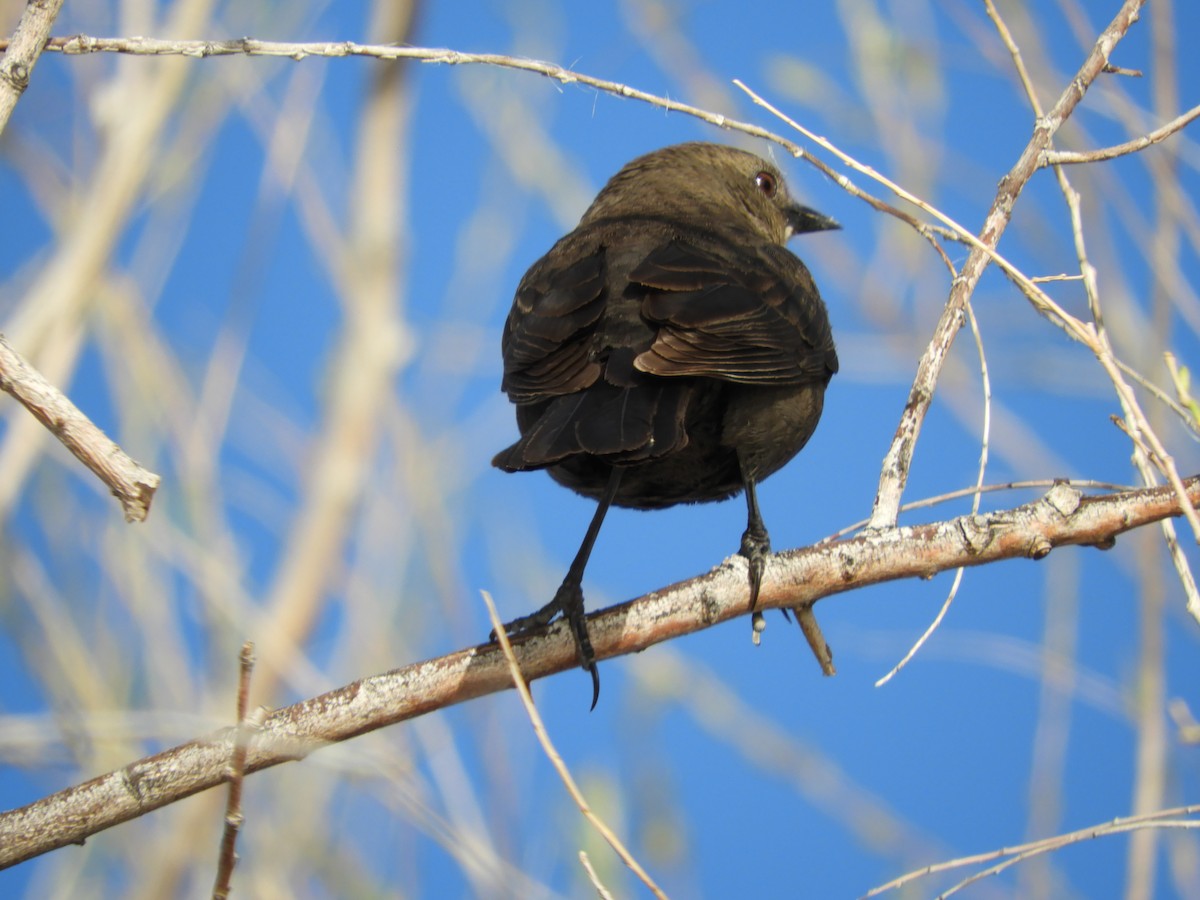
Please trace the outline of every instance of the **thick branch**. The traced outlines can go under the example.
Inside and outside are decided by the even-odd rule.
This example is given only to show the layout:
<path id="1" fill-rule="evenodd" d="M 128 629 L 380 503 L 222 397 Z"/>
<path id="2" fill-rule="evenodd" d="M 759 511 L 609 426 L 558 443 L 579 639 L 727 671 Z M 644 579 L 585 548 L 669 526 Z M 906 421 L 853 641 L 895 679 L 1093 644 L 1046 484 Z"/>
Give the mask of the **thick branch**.
<path id="1" fill-rule="evenodd" d="M 1064 484 L 1056 484 L 1041 500 L 988 515 L 971 515 L 931 524 L 888 529 L 776 555 L 766 568 L 759 607 L 799 607 L 861 586 L 1020 557 L 1041 559 L 1057 546 L 1085 544 L 1106 547 L 1128 530 L 1180 514 L 1180 498 L 1170 486 L 1086 497 Z M 271 713 L 247 745 L 247 773 L 302 758 L 315 749 L 473 698 L 513 687 L 508 666 L 497 645 L 481 645 L 365 679 Z M 155 755 L 0 816 L 0 869 L 84 839 L 105 829 L 224 782 L 228 777 L 236 729 L 230 728 Z M 712 572 L 591 615 L 588 626 L 598 659 L 641 651 L 653 645 L 748 613 L 744 560 L 734 556 Z M 516 645 L 521 670 L 529 681 L 576 667 L 576 650 L 568 629 L 559 624 Z M 1200 502 L 1200 475 L 1185 482 L 1190 500 Z"/>

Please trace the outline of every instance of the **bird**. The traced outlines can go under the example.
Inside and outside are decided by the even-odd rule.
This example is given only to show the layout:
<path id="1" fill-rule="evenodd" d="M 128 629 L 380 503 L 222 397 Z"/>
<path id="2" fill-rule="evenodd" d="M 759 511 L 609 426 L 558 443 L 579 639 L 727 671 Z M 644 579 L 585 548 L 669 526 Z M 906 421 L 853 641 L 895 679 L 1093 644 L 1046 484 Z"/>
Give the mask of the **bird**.
<path id="1" fill-rule="evenodd" d="M 584 570 L 610 506 L 648 510 L 746 495 L 748 522 L 737 552 L 748 560 L 749 607 L 755 611 L 771 544 L 756 495 L 758 484 L 792 459 L 811 438 L 822 413 L 826 388 L 839 366 L 827 310 L 807 266 L 785 247 L 792 236 L 840 228 L 835 220 L 795 201 L 777 165 L 752 153 L 717 143 L 691 142 L 664 147 L 630 161 L 606 183 L 576 226 L 530 267 L 520 282 L 502 332 L 502 390 L 514 405 L 520 439 L 495 455 L 492 465 L 506 472 L 545 470 L 558 483 L 598 503 L 580 547 L 553 599 L 539 610 L 503 625 L 507 634 L 517 637 L 540 631 L 561 615 L 573 635 L 579 663 L 592 679 L 594 710 L 601 682 L 587 627 L 582 586 Z"/>

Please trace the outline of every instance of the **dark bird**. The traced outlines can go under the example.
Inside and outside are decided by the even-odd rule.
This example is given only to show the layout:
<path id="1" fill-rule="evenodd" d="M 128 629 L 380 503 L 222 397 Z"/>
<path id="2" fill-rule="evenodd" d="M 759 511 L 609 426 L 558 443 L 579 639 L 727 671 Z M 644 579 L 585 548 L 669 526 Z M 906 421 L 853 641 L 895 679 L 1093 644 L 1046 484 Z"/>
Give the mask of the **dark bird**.
<path id="1" fill-rule="evenodd" d="M 630 162 L 607 183 L 575 228 L 529 269 L 520 283 L 503 332 L 503 390 L 515 405 L 520 440 L 495 456 L 492 465 L 509 472 L 544 469 L 559 483 L 600 502 L 581 546 L 553 600 L 538 611 L 504 626 L 514 636 L 543 628 L 561 613 L 573 633 L 581 665 L 592 675 L 594 709 L 600 682 L 585 619 L 581 577 L 609 505 L 648 509 L 724 499 L 745 490 L 749 520 L 738 551 L 748 559 L 750 609 L 755 609 L 770 544 L 757 502 L 756 485 L 795 457 L 811 436 L 821 415 L 825 388 L 839 366 L 826 309 L 807 267 L 785 247 L 794 234 L 839 228 L 833 220 L 794 201 L 777 167 L 751 153 L 711 143 L 687 143 L 658 150 Z"/>

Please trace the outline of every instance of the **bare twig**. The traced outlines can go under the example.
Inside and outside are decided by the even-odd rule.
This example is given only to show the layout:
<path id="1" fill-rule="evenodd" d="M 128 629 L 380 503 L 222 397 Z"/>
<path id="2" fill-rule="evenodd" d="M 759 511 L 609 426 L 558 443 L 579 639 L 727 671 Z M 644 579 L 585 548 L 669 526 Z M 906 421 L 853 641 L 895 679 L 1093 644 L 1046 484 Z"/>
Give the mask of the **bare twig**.
<path id="1" fill-rule="evenodd" d="M 1114 74 L 1128 77 L 1141 78 L 1145 74 L 1140 70 L 1123 67 L 1110 63 L 1105 66 L 1103 70 L 1105 74 Z"/>
<path id="2" fill-rule="evenodd" d="M 937 900 L 942 900 L 957 893 L 976 882 L 999 873 L 1012 866 L 1038 856 L 1059 850 L 1064 846 L 1085 840 L 1131 832 L 1136 834 L 1164 828 L 1187 829 L 1200 828 L 1200 821 L 1181 819 L 1158 819 L 1153 821 L 1128 823 L 1104 827 L 1092 833 L 1064 841 L 1049 839 L 1042 844 L 1028 849 L 964 879 L 938 895 Z"/>
<path id="3" fill-rule="evenodd" d="M 1062 281 L 1081 281 L 1083 276 L 1076 274 L 1057 274 L 1059 275 L 1035 276 L 1030 279 L 1033 283 L 1038 284 Z"/>
<path id="4" fill-rule="evenodd" d="M 10 346 L 4 336 L 0 334 L 0 388 L 17 399 L 79 460 L 99 478 L 121 502 L 127 522 L 144 521 L 161 479 L 158 475 L 143 468 L 112 441 L 60 391 L 48 382 Z"/>
<path id="5" fill-rule="evenodd" d="M 1176 383 L 1177 399 L 1172 397 L 1163 389 L 1132 367 L 1118 360 L 1119 370 L 1153 396 L 1176 415 L 1181 423 L 1190 430 L 1195 437 L 1200 438 L 1200 407 L 1193 407 L 1189 397 L 1178 393 L 1178 387 Z M 1168 369 L 1173 365 L 1173 358 L 1170 353 L 1166 353 Z M 1175 373 L 1171 372 L 1171 376 L 1174 380 Z"/>
<path id="6" fill-rule="evenodd" d="M 665 900 L 666 896 L 611 829 L 592 809 L 551 740 L 533 700 L 508 636 L 490 595 L 487 591 L 481 591 L 496 636 L 510 671 L 513 682 L 543 751 L 553 766 L 581 813 L 612 848 L 624 863 L 655 896 Z"/>
<path id="7" fill-rule="evenodd" d="M 598 895 L 604 900 L 614 900 L 612 895 L 603 884 L 596 873 L 586 852 L 581 850 L 578 857 Z"/>
<path id="8" fill-rule="evenodd" d="M 218 868 L 213 893 L 214 900 L 225 900 L 229 895 L 233 871 L 236 864 L 236 843 L 238 834 L 244 818 L 241 809 L 241 799 L 245 772 L 249 724 L 247 712 L 250 677 L 254 662 L 254 646 L 252 642 L 245 642 L 241 650 L 237 703 L 237 731 L 228 771 L 229 787 L 224 826 L 219 856 Z"/>
<path id="9" fill-rule="evenodd" d="M 953 869 L 1007 857 L 1015 857 L 1003 864 L 1008 865 L 1026 858 L 1031 854 L 1042 853 L 1067 845 L 1143 827 L 1151 827 L 1185 816 L 1193 816 L 1200 813 L 1200 805 L 1187 805 L 1136 816 L 1117 818 L 1110 822 L 1023 844 L 958 858 L 924 867 L 872 889 L 864 895 L 864 900 L 904 886 L 922 877 Z M 975 875 L 970 881 L 994 872 L 990 869 Z M 1184 819 L 1190 827 L 1197 827 L 1200 823 Z M 946 892 L 951 893 L 965 886 L 965 882 Z"/>
<path id="10" fill-rule="evenodd" d="M 1089 151 L 1066 151 L 1046 150 L 1039 161 L 1040 166 L 1050 166 L 1086 163 L 1112 159 L 1140 151 L 1162 141 L 1178 132 L 1200 116 L 1200 105 L 1198 105 L 1147 134 L 1121 144 Z"/>
<path id="11" fill-rule="evenodd" d="M 1015 558 L 1043 558 L 1056 547 L 1071 545 L 1110 546 L 1119 534 L 1181 513 L 1178 495 L 1168 486 L 1089 497 L 1058 483 L 1042 498 L 1013 509 L 870 533 L 849 540 L 778 553 L 766 573 L 759 601 L 761 608 L 797 607 L 870 584 L 910 577 L 927 577 L 949 569 Z M 512 686 L 512 677 L 498 645 L 482 645 L 362 680 L 272 713 L 249 738 L 245 771 L 249 773 L 302 758 L 317 748 Z M 228 729 L 146 758 L 16 810 L 0 813 L 0 869 L 86 838 L 103 830 L 224 782 L 237 729 Z M 637 651 L 747 614 L 744 559 L 736 555 L 711 572 L 588 616 L 588 628 L 598 660 Z M 578 658 L 570 631 L 560 623 L 514 647 L 524 677 L 531 680 L 576 667 Z M 1199 475 L 1186 482 L 1193 501 L 1200 501 Z"/>

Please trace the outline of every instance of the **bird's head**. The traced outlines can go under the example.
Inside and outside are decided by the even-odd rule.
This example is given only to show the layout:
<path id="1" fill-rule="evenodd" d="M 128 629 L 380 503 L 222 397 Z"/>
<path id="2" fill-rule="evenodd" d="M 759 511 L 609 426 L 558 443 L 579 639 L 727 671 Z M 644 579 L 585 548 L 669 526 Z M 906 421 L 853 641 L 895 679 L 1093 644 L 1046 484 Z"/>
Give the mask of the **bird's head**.
<path id="1" fill-rule="evenodd" d="M 609 181 L 584 216 L 583 223 L 604 218 L 653 215 L 704 228 L 737 227 L 752 230 L 773 242 L 783 245 L 795 234 L 841 228 L 835 220 L 795 201 L 781 172 L 774 164 L 748 152 L 718 144 L 699 142 L 669 146 L 631 161 Z"/>

